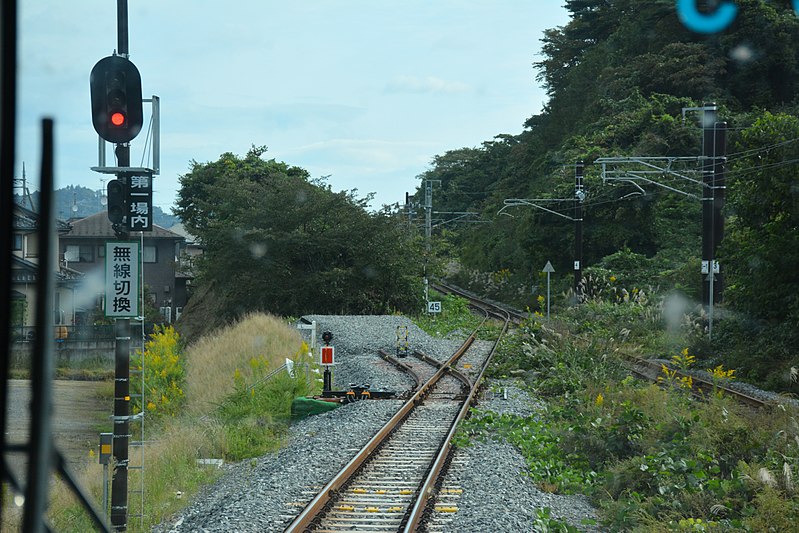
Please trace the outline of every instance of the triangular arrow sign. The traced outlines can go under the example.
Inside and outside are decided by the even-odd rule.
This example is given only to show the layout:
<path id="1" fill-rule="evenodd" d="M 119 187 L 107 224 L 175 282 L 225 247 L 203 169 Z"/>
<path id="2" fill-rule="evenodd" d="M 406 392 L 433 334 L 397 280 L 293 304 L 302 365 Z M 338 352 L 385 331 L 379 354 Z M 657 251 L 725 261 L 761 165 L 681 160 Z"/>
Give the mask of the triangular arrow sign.
<path id="1" fill-rule="evenodd" d="M 547 261 L 547 262 L 542 272 L 547 273 L 554 273 L 555 271 L 550 261 Z"/>

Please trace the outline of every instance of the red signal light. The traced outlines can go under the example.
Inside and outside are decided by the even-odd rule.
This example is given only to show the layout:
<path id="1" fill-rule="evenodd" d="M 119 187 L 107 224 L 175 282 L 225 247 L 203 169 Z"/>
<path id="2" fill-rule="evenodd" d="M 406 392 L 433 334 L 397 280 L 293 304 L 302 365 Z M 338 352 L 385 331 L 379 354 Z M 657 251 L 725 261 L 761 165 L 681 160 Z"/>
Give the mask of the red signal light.
<path id="1" fill-rule="evenodd" d="M 111 123 L 115 126 L 122 126 L 125 122 L 125 116 L 123 113 L 119 112 L 114 112 L 113 114 L 112 112 L 110 119 Z"/>

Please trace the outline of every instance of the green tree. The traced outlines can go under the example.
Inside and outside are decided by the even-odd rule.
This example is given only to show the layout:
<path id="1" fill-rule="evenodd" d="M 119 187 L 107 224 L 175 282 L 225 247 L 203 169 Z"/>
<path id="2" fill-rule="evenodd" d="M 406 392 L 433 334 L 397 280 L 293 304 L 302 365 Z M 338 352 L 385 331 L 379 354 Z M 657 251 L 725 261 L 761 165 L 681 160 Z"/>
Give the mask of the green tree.
<path id="1" fill-rule="evenodd" d="M 243 159 L 230 153 L 223 154 L 218 161 L 202 164 L 194 162 L 189 173 L 182 176 L 176 211 L 190 232 L 198 236 L 206 251 L 198 263 L 200 284 L 214 285 L 217 295 L 224 295 L 223 318 L 228 319 L 252 310 L 263 310 L 286 315 L 309 313 L 383 313 L 394 309 L 407 310 L 419 308 L 420 272 L 418 245 L 409 235 L 401 219 L 387 212 L 370 213 L 365 209 L 370 198 L 358 199 L 353 192 L 334 192 L 322 182 L 312 180 L 304 169 L 261 157 L 266 148 L 252 148 Z"/>
<path id="2" fill-rule="evenodd" d="M 727 182 L 728 195 L 726 208 L 730 220 L 721 251 L 727 274 L 726 297 L 735 308 L 759 318 L 780 321 L 799 318 L 799 206 L 799 188 L 795 177 L 799 156 L 799 117 L 785 114 L 772 114 L 767 112 L 750 127 L 742 131 L 735 150 L 739 155 L 733 157 L 734 161 Z"/>

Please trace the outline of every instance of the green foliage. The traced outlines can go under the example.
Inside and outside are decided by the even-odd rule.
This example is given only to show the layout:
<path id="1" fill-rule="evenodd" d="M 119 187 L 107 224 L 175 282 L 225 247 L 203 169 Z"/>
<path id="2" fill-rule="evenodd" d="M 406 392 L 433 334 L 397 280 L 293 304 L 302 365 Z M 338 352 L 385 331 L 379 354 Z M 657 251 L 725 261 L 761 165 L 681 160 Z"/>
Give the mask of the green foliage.
<path id="1" fill-rule="evenodd" d="M 794 162 L 799 155 L 799 118 L 793 115 L 766 113 L 738 135 L 735 150 L 743 155 L 736 157 L 727 181 L 728 195 L 726 208 L 731 216 L 719 255 L 726 268 L 725 299 L 739 313 L 728 315 L 719 326 L 715 349 L 729 354 L 730 364 L 739 368 L 744 376 L 764 381 L 777 390 L 788 390 L 791 384 L 784 376 L 795 363 L 795 347 L 799 342 L 799 334 L 794 326 L 799 320 L 799 301 L 796 297 L 799 286 L 799 274 L 795 266 L 799 260 L 799 190 L 796 185 Z"/>
<path id="2" fill-rule="evenodd" d="M 799 125 L 795 95 L 799 93 L 799 57 L 793 45 L 799 38 L 799 19 L 784 1 L 740 0 L 734 24 L 722 34 L 707 38 L 687 30 L 677 17 L 673 0 L 642 1 L 568 0 L 569 23 L 545 32 L 542 58 L 536 65 L 551 98 L 542 113 L 527 120 L 525 131 L 518 135 L 499 135 L 477 147 L 452 150 L 436 157 L 421 179 L 441 181 L 436 193 L 436 209 L 443 211 L 480 211 L 487 224 L 453 225 L 436 237 L 447 241 L 447 256 L 456 255 L 462 267 L 457 282 L 477 292 L 535 311 L 537 296 L 542 293 L 539 271 L 548 259 L 554 266 L 553 286 L 558 294 L 572 286 L 566 274 L 572 270 L 574 236 L 573 221 L 532 207 L 504 207 L 505 198 L 571 199 L 574 195 L 574 162 L 584 159 L 587 197 L 583 205 L 583 264 L 607 269 L 625 289 L 675 290 L 694 300 L 700 297 L 701 202 L 645 182 L 638 189 L 625 182 L 603 182 L 594 159 L 612 156 L 688 156 L 701 154 L 701 137 L 695 112 L 682 112 L 710 100 L 719 103 L 719 118 L 730 123 L 725 240 L 718 255 L 725 271 L 725 307 L 746 317 L 728 315 L 732 325 L 717 324 L 721 342 L 701 345 L 701 353 L 730 353 L 731 363 L 745 375 L 766 380 L 776 388 L 789 389 L 784 377 L 796 366 L 792 348 L 799 343 L 799 332 L 789 325 L 799 323 L 798 275 L 799 249 L 799 204 L 794 172 L 799 153 Z M 572 202 L 545 204 L 566 217 L 575 215 Z M 656 181 L 678 187 L 686 180 L 653 175 Z M 494 279 L 497 272 L 510 272 L 508 277 Z M 702 190 L 692 185 L 690 192 L 698 196 Z M 747 337 L 741 329 L 758 334 Z"/>
<path id="3" fill-rule="evenodd" d="M 533 523 L 533 531 L 536 533 L 580 533 L 577 528 L 566 523 L 555 519 L 551 517 L 551 509 L 547 507 L 536 510 L 536 518 Z"/>
<path id="4" fill-rule="evenodd" d="M 441 337 L 446 336 L 454 332 L 461 332 L 470 333 L 477 327 L 481 319 L 471 311 L 467 300 L 454 295 L 443 295 L 431 290 L 429 295 L 430 301 L 442 301 L 442 311 L 438 313 L 425 313 L 418 315 L 413 318 L 415 324 L 432 336 Z"/>
<path id="5" fill-rule="evenodd" d="M 799 422 L 795 410 L 776 408 L 766 413 L 752 411 L 724 397 L 709 395 L 704 402 L 696 402 L 684 391 L 641 384 L 629 376 L 621 380 L 615 353 L 638 349 L 638 343 L 655 346 L 665 326 L 658 316 L 654 321 L 641 312 L 658 306 L 609 298 L 595 298 L 558 316 L 567 320 L 543 323 L 531 320 L 502 345 L 494 372 L 504 375 L 523 369 L 525 381 L 539 394 L 548 396 L 549 406 L 528 420 L 488 413 L 475 413 L 459 438 L 502 438 L 518 447 L 527 459 L 531 474 L 543 490 L 579 491 L 590 495 L 602 512 L 602 524 L 613 531 L 761 531 L 770 521 L 783 527 L 797 515 L 799 492 L 794 481 L 799 475 Z M 692 349 L 672 350 L 672 364 L 683 369 L 699 365 Z M 710 370 L 717 380 L 729 380 L 733 371 L 717 364 Z M 541 517 L 541 527 L 558 527 Z M 618 257 L 611 264 L 623 270 Z"/>
<path id="6" fill-rule="evenodd" d="M 736 151 L 754 151 L 738 159 L 728 179 L 728 209 L 733 214 L 723 246 L 723 259 L 727 266 L 727 297 L 739 309 L 760 318 L 775 320 L 796 319 L 799 315 L 799 303 L 792 288 L 799 287 L 799 274 L 794 266 L 799 259 L 799 234 L 795 231 L 799 223 L 799 191 L 796 186 L 794 161 L 799 157 L 799 118 L 783 114 L 775 115 L 766 113 L 750 127 L 741 132 Z"/>
<path id="7" fill-rule="evenodd" d="M 490 411 L 485 412 L 473 411 L 472 416 L 462 423 L 453 442 L 459 446 L 466 446 L 471 439 L 503 439 L 518 447 L 528 463 L 529 474 L 543 490 L 550 492 L 559 491 L 565 493 L 577 492 L 595 482 L 596 473 L 590 470 L 587 459 L 575 453 L 564 453 L 559 444 L 560 438 L 547 423 L 535 417 L 524 418 L 507 414 L 499 415 Z"/>
<path id="8" fill-rule="evenodd" d="M 250 310 L 267 310 L 277 314 L 330 313 L 385 313 L 395 309 L 408 311 L 420 308 L 421 287 L 418 276 L 422 269 L 418 241 L 409 234 L 403 220 L 387 212 L 369 213 L 365 209 L 369 199 L 357 199 L 353 193 L 335 193 L 321 182 L 312 180 L 304 169 L 262 158 L 266 148 L 253 148 L 243 159 L 229 153 L 223 154 L 218 161 L 202 164 L 194 162 L 189 173 L 182 177 L 176 212 L 183 220 L 187 229 L 201 239 L 205 252 L 197 263 L 200 283 L 216 287 L 216 294 L 225 295 L 219 309 L 223 319 L 230 319 Z"/>
<path id="9" fill-rule="evenodd" d="M 222 452 L 227 459 L 236 460 L 259 456 L 277 449 L 282 443 L 287 434 L 287 425 L 290 419 L 292 401 L 299 396 L 304 396 L 312 393 L 310 382 L 303 369 L 294 366 L 293 376 L 287 372 L 281 372 L 266 380 L 266 366 L 254 359 L 251 363 L 255 380 L 253 384 L 248 385 L 238 371 L 235 377 L 236 391 L 222 403 L 218 410 L 217 415 L 224 428 L 224 448 Z"/>
<path id="10" fill-rule="evenodd" d="M 143 356 L 139 349 L 131 359 L 131 367 L 143 372 L 143 379 L 146 389 L 144 393 L 145 407 L 148 418 L 156 419 L 166 416 L 173 417 L 179 413 L 185 401 L 183 389 L 185 377 L 185 362 L 180 349 L 179 336 L 172 326 L 156 326 L 155 330 L 146 344 Z M 142 393 L 140 379 L 131 379 L 131 389 L 134 393 L 131 407 L 134 414 L 142 411 L 142 396 L 137 396 Z"/>

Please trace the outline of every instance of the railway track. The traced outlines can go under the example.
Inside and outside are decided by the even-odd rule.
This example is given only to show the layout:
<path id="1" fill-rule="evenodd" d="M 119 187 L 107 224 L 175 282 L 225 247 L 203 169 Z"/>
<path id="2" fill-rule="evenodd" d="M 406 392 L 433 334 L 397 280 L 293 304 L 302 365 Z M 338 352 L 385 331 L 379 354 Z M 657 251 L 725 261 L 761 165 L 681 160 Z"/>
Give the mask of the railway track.
<path id="1" fill-rule="evenodd" d="M 723 383 L 715 382 L 695 373 L 686 373 L 674 368 L 670 368 L 675 374 L 676 380 L 691 377 L 691 392 L 698 398 L 702 399 L 714 394 L 720 393 L 731 397 L 742 404 L 758 408 L 764 407 L 769 403 L 762 399 L 727 386 Z M 638 358 L 629 362 L 626 366 L 629 371 L 641 379 L 657 383 L 659 377 L 663 376 L 662 370 L 663 362 Z"/>
<path id="2" fill-rule="evenodd" d="M 485 314 L 483 322 L 450 358 L 442 363 L 416 351 L 414 359 L 400 361 L 384 353 L 381 357 L 401 366 L 412 374 L 417 382 L 416 390 L 397 413 L 311 501 L 284 531 L 292 533 L 310 531 L 331 533 L 340 531 L 407 532 L 416 531 L 422 521 L 437 511 L 429 508 L 436 498 L 436 484 L 450 454 L 450 443 L 458 424 L 467 414 L 476 397 L 480 381 L 498 343 L 498 338 L 490 350 L 484 350 L 474 343 L 477 332 L 491 316 L 501 315 L 500 311 L 489 311 L 482 307 Z M 504 313 L 502 334 L 507 327 L 510 317 Z"/>
<path id="3" fill-rule="evenodd" d="M 430 287 L 443 294 L 454 294 L 467 300 L 474 307 L 485 310 L 490 314 L 499 318 L 506 317 L 514 324 L 518 324 L 529 318 L 529 315 L 518 310 L 513 309 L 500 303 L 489 301 L 458 287 L 450 285 L 439 280 L 431 283 Z"/>
<path id="4" fill-rule="evenodd" d="M 758 408 L 766 407 L 770 402 L 758 397 L 726 385 L 725 383 L 717 382 L 700 374 L 682 372 L 678 369 L 669 368 L 676 371 L 676 379 L 691 377 L 692 385 L 692 393 L 698 398 L 705 398 L 712 394 L 720 393 L 731 397 L 742 404 Z M 507 312 L 510 316 L 512 321 L 517 324 L 529 317 L 523 313 L 509 308 L 497 303 L 487 301 L 462 289 L 452 286 L 440 281 L 436 281 L 430 285 L 436 290 L 445 294 L 455 294 L 468 300 L 472 305 L 488 309 Z M 656 383 L 659 377 L 663 376 L 662 369 L 662 362 L 649 360 L 641 358 L 635 358 L 625 365 L 630 372 L 641 379 Z"/>

